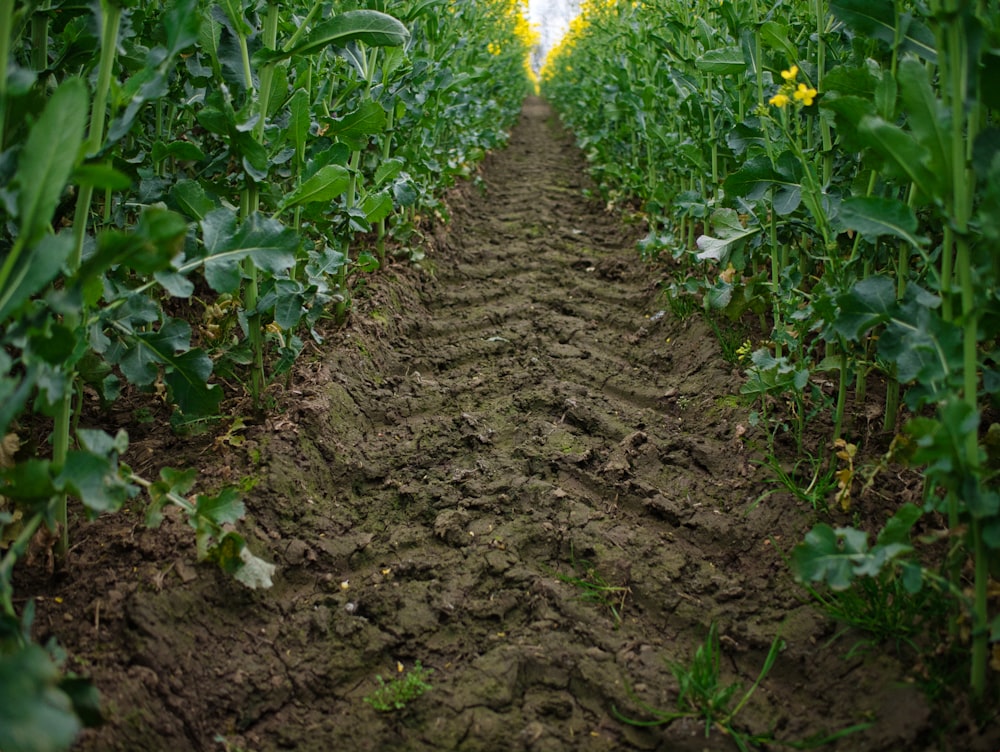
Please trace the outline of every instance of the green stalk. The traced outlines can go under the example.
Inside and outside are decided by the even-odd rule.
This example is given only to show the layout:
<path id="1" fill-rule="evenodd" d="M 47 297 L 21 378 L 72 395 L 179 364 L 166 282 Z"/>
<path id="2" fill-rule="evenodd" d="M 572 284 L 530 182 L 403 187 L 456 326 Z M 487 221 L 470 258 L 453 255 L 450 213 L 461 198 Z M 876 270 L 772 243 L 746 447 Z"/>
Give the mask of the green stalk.
<path id="1" fill-rule="evenodd" d="M 335 305 L 335 320 L 339 323 L 343 323 L 350 303 L 350 297 L 347 284 L 347 273 L 350 260 L 350 238 L 345 238 L 342 245 L 344 257 L 344 261 L 338 269 L 335 280 L 339 298 Z M 355 208 L 356 202 L 357 170 L 360 162 L 361 150 L 352 151 L 349 162 L 350 176 L 349 186 L 345 197 L 346 209 Z"/>
<path id="2" fill-rule="evenodd" d="M 826 0 L 816 0 L 815 10 L 817 27 L 817 75 L 816 86 L 817 90 L 822 91 L 825 72 L 825 63 L 826 51 L 825 36 L 827 24 Z M 823 118 L 819 118 L 822 148 L 822 184 L 827 187 L 832 180 L 833 162 L 833 146 L 831 130 L 828 121 Z"/>
<path id="3" fill-rule="evenodd" d="M 32 68 L 36 71 L 44 71 L 48 66 L 48 49 L 49 15 L 45 12 L 36 12 L 32 15 L 31 22 L 32 50 L 31 60 Z"/>
<path id="4" fill-rule="evenodd" d="M 782 327 L 780 286 L 781 272 L 782 268 L 780 250 L 778 245 L 776 229 L 777 224 L 776 213 L 773 207 L 773 187 L 769 212 L 769 237 L 771 268 L 771 279 L 773 322 L 773 330 L 777 331 Z M 775 358 L 782 358 L 782 345 L 779 339 L 775 337 Z"/>
<path id="5" fill-rule="evenodd" d="M 85 150 L 85 154 L 93 154 L 99 151 L 104 141 L 107 107 L 123 9 L 115 3 L 101 0 L 102 18 L 101 49 L 96 87 L 92 103 L 91 118 Z M 76 375 L 72 368 L 66 374 L 65 392 L 56 409 L 53 430 L 53 467 L 57 471 L 63 467 L 67 458 L 74 414 L 73 399 L 76 382 Z M 93 195 L 93 187 L 81 185 L 74 217 L 74 246 L 67 263 L 71 275 L 79 269 Z M 65 494 L 59 494 L 54 501 L 54 517 L 59 529 L 59 537 L 54 548 L 55 557 L 61 562 L 65 559 L 69 546 L 67 498 Z M 74 329 L 84 316 L 82 311 L 79 316 L 66 316 L 66 323 Z"/>
<path id="6" fill-rule="evenodd" d="M 310 30 L 312 22 L 321 8 L 323 0 L 315 0 L 306 17 L 297 27 L 294 33 L 283 46 L 284 52 L 292 49 L 305 33 Z"/>
<path id="7" fill-rule="evenodd" d="M 835 413 L 833 435 L 833 442 L 841 437 L 843 421 L 846 403 L 847 383 L 849 375 L 848 366 L 848 356 L 846 347 L 841 343 L 838 368 L 839 376 L 838 393 Z"/>
<path id="8" fill-rule="evenodd" d="M 712 74 L 707 74 L 706 90 L 708 94 L 705 99 L 709 125 L 709 133 L 711 148 L 711 156 L 712 186 L 713 196 L 717 195 L 719 186 L 718 151 L 718 143 L 716 131 L 715 114 L 712 105 L 712 88 L 714 80 Z"/>
<path id="9" fill-rule="evenodd" d="M 894 430 L 898 414 L 900 395 L 900 386 L 897 376 L 897 368 L 893 365 L 888 378 L 885 406 L 883 429 L 887 431 Z M 896 265 L 897 295 L 897 300 L 902 300 L 905 294 L 908 282 L 911 250 L 909 244 L 900 240 L 898 244 L 898 253 Z M 908 205 L 912 208 L 916 204 L 917 189 L 912 183 L 908 189 Z"/>
<path id="10" fill-rule="evenodd" d="M 108 102 L 114 65 L 116 60 L 117 44 L 122 15 L 122 8 L 112 1 L 102 0 L 101 5 L 102 16 L 101 49 L 97 81 L 92 104 L 91 119 L 85 153 L 89 155 L 97 153 L 103 145 Z M 72 274 L 79 268 L 93 194 L 93 186 L 86 185 L 81 186 L 76 206 L 74 220 L 74 248 L 67 263 Z"/>
<path id="11" fill-rule="evenodd" d="M 350 262 L 350 245 L 351 241 L 349 235 L 343 242 L 344 261 L 337 273 L 336 280 L 340 296 L 335 306 L 335 320 L 339 323 L 343 323 L 350 301 L 350 296 L 347 284 L 347 273 Z M 367 100 L 370 96 L 375 71 L 377 55 L 377 47 L 369 52 L 363 43 L 358 43 L 358 51 L 365 80 L 365 89 L 363 99 Z M 349 210 L 357 206 L 359 167 L 362 150 L 354 150 L 351 154 L 349 165 L 350 174 L 349 185 L 345 198 L 346 206 Z"/>
<path id="12" fill-rule="evenodd" d="M 251 368 L 250 390 L 252 402 L 255 408 L 259 408 L 265 382 L 263 325 L 261 315 L 257 309 L 259 302 L 259 281 L 257 268 L 249 256 L 243 264 L 247 282 L 244 294 L 244 308 L 248 312 L 247 327 L 253 361 Z M 261 144 L 264 140 L 267 114 L 274 64 L 268 64 L 261 72 L 260 89 L 257 93 L 260 110 L 259 117 L 254 129 L 254 137 Z M 241 200 L 241 219 L 245 220 L 259 209 L 259 191 L 248 176 Z M 272 3 L 265 14 L 264 44 L 269 49 L 275 49 L 278 20 L 278 7 Z M 253 93 L 253 78 L 246 34 L 238 33 L 245 83 L 248 93 Z"/>
<path id="13" fill-rule="evenodd" d="M 969 76 L 967 44 L 959 14 L 950 19 L 946 31 L 947 77 L 951 94 L 952 198 L 951 224 L 954 228 L 956 271 L 961 294 L 963 337 L 963 399 L 972 411 L 978 412 L 978 327 L 979 313 L 976 306 L 971 253 L 968 236 L 975 176 L 966 166 L 967 145 L 975 140 L 977 121 L 964 118 L 965 96 Z M 970 531 L 975 565 L 972 652 L 970 684 L 973 695 L 981 699 L 985 689 L 989 637 L 988 630 L 987 589 L 989 575 L 980 519 L 973 518 Z M 976 432 L 967 432 L 963 449 L 967 468 L 976 478 L 980 477 L 978 436 Z"/>
<path id="14" fill-rule="evenodd" d="M 394 124 L 395 106 L 389 108 L 387 119 L 387 125 L 383 141 L 381 147 L 381 157 L 383 162 L 389 159 L 391 153 L 392 139 L 392 135 Z M 380 267 L 384 267 L 385 263 L 386 218 L 384 217 L 378 222 L 378 231 L 376 245 Z"/>
<path id="15" fill-rule="evenodd" d="M 14 0 L 0 0 L 0 151 L 4 148 L 7 105 L 7 85 L 8 63 L 11 45 L 11 38 L 13 34 L 13 20 Z"/>

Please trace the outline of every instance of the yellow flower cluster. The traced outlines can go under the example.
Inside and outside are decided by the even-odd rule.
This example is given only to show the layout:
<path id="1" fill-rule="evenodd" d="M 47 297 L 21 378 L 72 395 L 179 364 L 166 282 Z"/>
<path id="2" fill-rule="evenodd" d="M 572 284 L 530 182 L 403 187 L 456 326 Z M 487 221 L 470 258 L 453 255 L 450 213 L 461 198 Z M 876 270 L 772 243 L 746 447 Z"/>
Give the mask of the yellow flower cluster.
<path id="1" fill-rule="evenodd" d="M 769 104 L 778 108 L 784 108 L 794 101 L 804 106 L 811 106 L 818 93 L 816 89 L 812 88 L 805 83 L 801 82 L 796 83 L 799 71 L 797 65 L 793 65 L 788 69 L 780 72 L 784 82 L 778 92 L 769 100 Z"/>

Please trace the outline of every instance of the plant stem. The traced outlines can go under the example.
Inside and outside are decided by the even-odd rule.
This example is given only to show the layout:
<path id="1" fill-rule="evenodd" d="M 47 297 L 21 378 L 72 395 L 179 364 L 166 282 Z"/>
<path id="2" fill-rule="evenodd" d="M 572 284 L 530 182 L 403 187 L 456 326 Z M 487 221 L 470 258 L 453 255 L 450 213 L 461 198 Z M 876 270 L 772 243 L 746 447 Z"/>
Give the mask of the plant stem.
<path id="1" fill-rule="evenodd" d="M 4 148 L 7 107 L 7 85 L 8 61 L 10 53 L 11 39 L 13 32 L 13 20 L 14 0 L 0 0 L 0 152 Z"/>
<path id="2" fill-rule="evenodd" d="M 952 175 L 950 216 L 954 237 L 955 268 L 961 296 L 963 339 L 963 400 L 973 413 L 978 413 L 978 329 L 979 313 L 976 304 L 970 244 L 968 234 L 971 215 L 975 176 L 967 166 L 967 145 L 975 140 L 978 121 L 964 117 L 969 77 L 968 47 L 964 27 L 964 16 L 960 8 L 954 8 L 944 30 L 946 74 L 951 98 L 951 157 Z M 987 549 L 982 537 L 982 522 L 974 516 L 970 527 L 975 567 L 972 651 L 970 684 L 973 695 L 981 699 L 985 689 L 989 637 L 986 592 L 989 575 L 987 564 Z M 979 459 L 978 433 L 968 430 L 962 450 L 967 470 L 982 483 Z"/>
<path id="3" fill-rule="evenodd" d="M 97 154 L 103 144 L 105 131 L 104 127 L 114 65 L 116 60 L 117 44 L 122 15 L 122 8 L 114 2 L 103 0 L 100 5 L 102 22 L 101 41 L 101 51 L 97 81 L 92 104 L 90 126 L 85 151 L 87 155 Z M 80 265 L 93 194 L 93 186 L 83 185 L 80 189 L 74 216 L 74 233 L 75 245 L 67 263 L 72 274 Z"/>
<path id="4" fill-rule="evenodd" d="M 85 154 L 96 154 L 103 144 L 105 131 L 104 127 L 123 9 L 115 3 L 102 0 L 100 8 L 102 20 L 101 49 L 97 81 L 92 104 L 90 124 Z M 76 380 L 75 371 L 71 365 L 66 372 L 65 392 L 56 408 L 53 431 L 53 465 L 57 470 L 62 468 L 68 454 L 74 407 L 73 402 Z M 74 218 L 74 246 L 67 261 L 71 275 L 79 269 L 93 194 L 93 186 L 87 185 L 80 187 Z M 59 493 L 54 502 L 54 517 L 59 529 L 59 537 L 54 550 L 57 560 L 64 561 L 69 545 L 67 496 Z M 65 323 L 74 330 L 85 317 L 85 310 L 76 316 L 66 316 Z"/>

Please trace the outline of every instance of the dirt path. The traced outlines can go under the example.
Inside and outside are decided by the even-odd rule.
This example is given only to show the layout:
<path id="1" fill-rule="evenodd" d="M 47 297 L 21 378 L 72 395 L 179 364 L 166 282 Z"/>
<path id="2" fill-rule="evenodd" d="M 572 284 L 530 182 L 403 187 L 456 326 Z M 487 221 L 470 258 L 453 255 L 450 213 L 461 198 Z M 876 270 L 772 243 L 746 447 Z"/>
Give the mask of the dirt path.
<path id="1" fill-rule="evenodd" d="M 905 669 L 881 650 L 855 650 L 860 634 L 828 643 L 836 628 L 801 600 L 768 536 L 789 549 L 809 525 L 809 512 L 777 498 L 759 505 L 743 409 L 737 407 L 738 378 L 719 356 L 714 338 L 697 317 L 680 323 L 659 311 L 655 273 L 636 258 L 633 230 L 580 195 L 587 185 L 582 159 L 544 102 L 529 99 L 507 150 L 489 157 L 479 192 L 469 186 L 451 200 L 454 218 L 429 257 L 431 274 L 396 266 L 376 278 L 351 326 L 332 335 L 330 351 L 308 363 L 268 424 L 237 449 L 219 441 L 209 476 L 244 482 L 256 547 L 281 567 L 274 590 L 251 594 L 210 568 L 193 568 L 189 531 L 176 521 L 155 532 L 116 523 L 81 528 L 79 551 L 102 551 L 39 605 L 39 632 L 57 634 L 79 665 L 95 677 L 111 712 L 110 726 L 86 736 L 83 750 L 220 750 L 222 734 L 236 750 L 733 750 L 733 741 L 690 720 L 648 730 L 619 723 L 610 708 L 647 718 L 626 693 L 626 683 L 648 704 L 670 710 L 676 686 L 664 661 L 687 663 L 714 620 L 722 637 L 724 679 L 750 685 L 779 632 L 787 643 L 772 672 L 737 719 L 737 727 L 791 741 L 873 719 L 878 725 L 829 748 L 860 751 L 936 749 L 922 696 L 912 685 L 896 685 Z M 383 677 L 418 661 L 432 669 L 432 690 L 398 713 L 378 714 L 363 700 Z M 612 586 L 605 603 L 585 601 L 582 588 L 559 577 L 589 576 Z"/>

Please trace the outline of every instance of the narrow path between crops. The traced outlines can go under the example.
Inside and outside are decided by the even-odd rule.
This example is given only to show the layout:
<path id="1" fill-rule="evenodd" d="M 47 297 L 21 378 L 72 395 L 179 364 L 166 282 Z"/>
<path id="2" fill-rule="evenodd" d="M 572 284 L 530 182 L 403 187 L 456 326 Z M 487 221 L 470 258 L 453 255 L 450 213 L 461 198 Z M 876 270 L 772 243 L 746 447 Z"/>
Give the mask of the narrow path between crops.
<path id="1" fill-rule="evenodd" d="M 677 688 L 667 663 L 687 663 L 715 621 L 721 634 L 723 680 L 751 684 L 779 632 L 787 643 L 772 672 L 737 718 L 737 728 L 790 741 L 874 719 L 877 725 L 827 748 L 862 751 L 931 748 L 925 703 L 915 687 L 896 685 L 904 669 L 886 653 L 864 649 L 855 633 L 830 641 L 836 628 L 802 600 L 774 546 L 789 550 L 810 524 L 810 512 L 777 495 L 755 506 L 764 488 L 753 464 L 752 431 L 735 397 L 740 377 L 720 358 L 714 337 L 697 316 L 681 323 L 660 310 L 658 267 L 644 266 L 633 249 L 639 230 L 583 195 L 589 183 L 581 156 L 544 102 L 529 98 L 508 149 L 487 158 L 479 186 L 467 185 L 448 200 L 453 216 L 420 270 L 397 264 L 371 279 L 351 322 L 301 367 L 266 425 L 246 432 L 245 444 L 223 437 L 194 458 L 211 481 L 243 482 L 252 519 L 246 529 L 255 548 L 281 568 L 272 591 L 249 592 L 209 567 L 194 567 L 190 531 L 173 519 L 157 532 L 118 522 L 80 528 L 75 574 L 39 606 L 39 633 L 59 635 L 78 665 L 96 678 L 110 711 L 110 724 L 80 743 L 88 750 L 221 750 L 218 734 L 235 750 L 734 750 L 732 740 L 692 719 L 653 729 L 623 725 L 611 710 L 649 719 L 632 698 L 671 711 Z M 396 713 L 378 713 L 362 700 L 376 688 L 375 674 L 388 678 L 418 661 L 431 670 L 431 690 Z M 607 587 L 590 601 L 573 577 Z"/>

